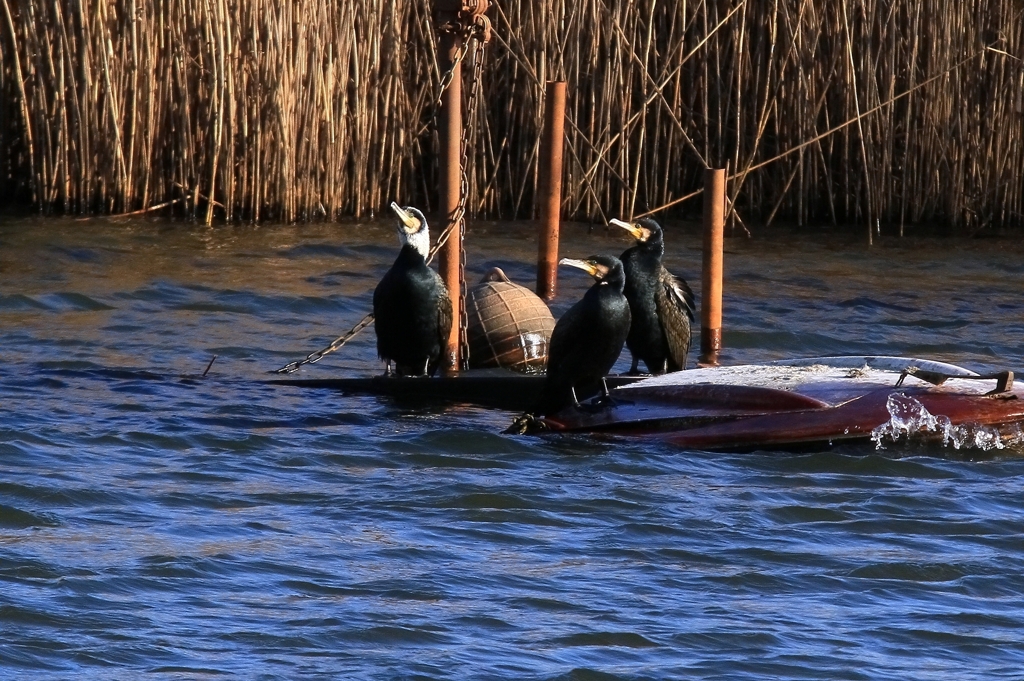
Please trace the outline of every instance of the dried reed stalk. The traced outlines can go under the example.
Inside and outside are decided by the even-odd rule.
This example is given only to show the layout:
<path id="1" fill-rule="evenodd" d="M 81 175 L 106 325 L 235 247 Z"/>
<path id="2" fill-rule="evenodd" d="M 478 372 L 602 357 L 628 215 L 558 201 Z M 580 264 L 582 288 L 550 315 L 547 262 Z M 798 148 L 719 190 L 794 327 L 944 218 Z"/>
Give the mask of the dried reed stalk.
<path id="1" fill-rule="evenodd" d="M 907 222 L 949 226 L 962 233 L 1024 224 L 1024 139 L 1019 92 L 1024 86 L 1024 25 L 1020 0 L 547 0 L 540 2 L 493 1 L 494 42 L 486 49 L 469 157 L 470 212 L 505 218 L 532 216 L 545 80 L 565 79 L 569 89 L 564 210 L 566 217 L 589 220 L 654 211 L 672 216 L 692 212 L 705 166 L 731 167 L 730 200 L 747 222 L 829 222 L 902 232 Z M 437 145 L 430 118 L 439 80 L 429 0 L 21 0 L 0 2 L 0 199 L 23 198 L 48 211 L 130 213 L 162 206 L 202 219 L 293 220 L 376 213 L 393 200 L 435 206 Z"/>

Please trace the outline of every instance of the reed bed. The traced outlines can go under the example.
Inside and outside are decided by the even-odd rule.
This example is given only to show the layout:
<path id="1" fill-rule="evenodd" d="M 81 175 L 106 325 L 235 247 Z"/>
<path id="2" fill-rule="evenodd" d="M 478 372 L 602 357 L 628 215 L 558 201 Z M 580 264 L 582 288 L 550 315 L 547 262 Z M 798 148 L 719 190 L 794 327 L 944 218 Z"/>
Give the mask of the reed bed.
<path id="1" fill-rule="evenodd" d="M 547 0 L 543 2 L 496 1 L 489 11 L 496 37 L 481 53 L 480 105 L 475 111 L 468 154 L 470 214 L 504 218 L 530 217 L 533 203 L 545 80 L 565 79 L 569 89 L 564 217 L 587 220 L 657 211 L 659 215 L 685 215 L 699 208 L 699 200 L 679 200 L 699 190 L 705 166 L 730 168 L 730 197 L 748 229 L 782 220 L 803 224 L 832 223 L 891 234 L 920 222 L 968 233 L 1024 224 L 1023 28 L 1021 0 Z M 164 207 L 205 220 L 295 220 L 373 214 L 392 201 L 434 206 L 437 144 L 431 121 L 439 79 L 429 0 L 0 0 L 0 195 L 28 199 L 43 210 L 70 213 L 123 213 Z"/>

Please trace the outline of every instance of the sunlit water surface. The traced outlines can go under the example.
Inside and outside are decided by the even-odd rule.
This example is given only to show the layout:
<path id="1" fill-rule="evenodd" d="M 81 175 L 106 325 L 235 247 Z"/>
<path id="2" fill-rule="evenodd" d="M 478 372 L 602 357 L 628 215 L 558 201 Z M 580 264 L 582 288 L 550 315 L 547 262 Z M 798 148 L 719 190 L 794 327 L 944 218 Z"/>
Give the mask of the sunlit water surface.
<path id="1" fill-rule="evenodd" d="M 4 220 L 0 234 L 0 677 L 35 679 L 241 678 L 250 679 L 1024 679 L 1024 459 L 1009 451 L 974 457 L 933 447 L 876 451 L 869 445 L 815 453 L 708 454 L 648 443 L 502 436 L 513 414 L 461 406 L 404 407 L 382 399 L 267 385 L 268 371 L 327 344 L 370 311 L 372 290 L 398 250 L 390 225 L 372 224 L 214 228 L 156 221 Z M 1012 241 L 892 240 L 870 250 L 855 240 L 806 236 L 727 241 L 724 363 L 840 353 L 918 355 L 980 369 L 1021 367 L 1024 350 L 1024 249 Z M 468 258 L 471 281 L 494 264 L 528 286 L 534 275 L 534 232 L 529 224 L 486 224 L 471 229 Z M 371 331 L 300 375 L 309 379 L 379 373 Z M 669 226 L 667 264 L 699 289 L 700 239 L 690 226 Z M 563 230 L 563 255 L 618 253 L 629 244 L 618 235 L 571 225 Z M 586 276 L 563 271 L 556 316 L 583 293 Z"/>

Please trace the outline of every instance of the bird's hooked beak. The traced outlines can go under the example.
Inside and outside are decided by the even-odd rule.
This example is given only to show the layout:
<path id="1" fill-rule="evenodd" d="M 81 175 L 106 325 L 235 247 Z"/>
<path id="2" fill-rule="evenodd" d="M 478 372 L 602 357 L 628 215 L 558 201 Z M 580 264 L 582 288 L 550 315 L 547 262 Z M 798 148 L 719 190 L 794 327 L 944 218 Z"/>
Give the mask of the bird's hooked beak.
<path id="1" fill-rule="evenodd" d="M 397 215 L 403 226 L 404 231 L 408 234 L 416 233 L 421 228 L 421 221 L 412 214 L 401 207 L 397 203 L 393 202 L 389 205 L 393 212 Z"/>
<path id="2" fill-rule="evenodd" d="M 591 260 L 582 260 L 567 258 L 563 258 L 559 261 L 559 265 L 566 265 L 586 271 L 590 275 L 599 281 L 608 273 L 608 268 L 601 265 Z"/>
<path id="3" fill-rule="evenodd" d="M 651 234 L 650 230 L 636 223 L 631 223 L 613 218 L 608 222 L 611 224 L 627 230 L 634 238 L 641 242 L 645 242 L 650 238 Z"/>

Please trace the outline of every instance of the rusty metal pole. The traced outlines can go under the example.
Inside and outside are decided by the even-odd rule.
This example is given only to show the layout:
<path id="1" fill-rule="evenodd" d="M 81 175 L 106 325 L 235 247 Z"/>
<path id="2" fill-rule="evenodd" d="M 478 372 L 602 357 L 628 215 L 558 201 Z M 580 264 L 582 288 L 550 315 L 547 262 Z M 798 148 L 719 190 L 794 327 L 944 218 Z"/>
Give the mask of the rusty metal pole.
<path id="1" fill-rule="evenodd" d="M 726 173 L 724 169 L 708 169 L 704 171 L 704 226 L 701 316 L 701 353 L 698 365 L 707 366 L 717 366 L 721 347 L 723 280 L 723 261 Z"/>
<path id="2" fill-rule="evenodd" d="M 539 241 L 537 279 L 537 295 L 549 301 L 555 297 L 557 290 L 557 267 L 559 246 L 560 212 L 562 197 L 562 170 L 564 139 L 564 125 L 566 98 L 566 83 L 562 81 L 547 82 L 545 119 L 541 142 L 538 181 L 539 215 L 538 235 Z"/>
<path id="3" fill-rule="evenodd" d="M 461 194 L 461 179 L 462 91 L 461 64 L 456 64 L 449 85 L 442 95 L 439 112 L 438 130 L 439 140 L 439 211 L 442 218 L 438 234 L 442 233 L 456 220 Z M 441 368 L 445 374 L 456 374 L 461 366 L 460 347 L 460 316 L 462 289 L 460 279 L 460 264 L 462 260 L 462 240 L 459 227 L 455 226 L 451 235 L 439 254 L 439 272 L 446 285 L 452 302 L 454 317 L 451 331 L 442 357 Z M 442 29 L 439 42 L 439 69 L 442 74 L 450 70 L 464 39 L 459 32 Z M 435 16 L 439 27 L 458 18 L 458 13 L 441 6 L 452 3 L 437 2 L 438 9 Z"/>

